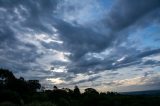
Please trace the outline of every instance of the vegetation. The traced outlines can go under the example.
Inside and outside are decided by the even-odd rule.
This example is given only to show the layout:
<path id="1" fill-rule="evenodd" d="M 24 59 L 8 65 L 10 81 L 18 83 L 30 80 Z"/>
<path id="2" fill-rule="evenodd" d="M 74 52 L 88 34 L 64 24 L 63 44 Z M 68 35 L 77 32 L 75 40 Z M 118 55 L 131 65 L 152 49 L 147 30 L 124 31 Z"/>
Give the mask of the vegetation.
<path id="1" fill-rule="evenodd" d="M 11 71 L 4 69 L 0 69 L 0 106 L 160 106 L 160 97 L 158 96 L 140 96 L 122 95 L 114 92 L 100 93 L 95 90 L 96 89 L 90 88 L 85 89 L 84 93 L 81 93 L 78 87 L 79 86 L 75 86 L 74 90 L 68 89 L 70 88 L 64 88 L 60 89 L 54 85 L 53 90 L 42 90 L 41 92 L 37 92 L 37 90 L 41 88 L 41 86 L 38 80 L 25 80 L 24 78 L 20 77 L 21 78 L 16 78 Z"/>

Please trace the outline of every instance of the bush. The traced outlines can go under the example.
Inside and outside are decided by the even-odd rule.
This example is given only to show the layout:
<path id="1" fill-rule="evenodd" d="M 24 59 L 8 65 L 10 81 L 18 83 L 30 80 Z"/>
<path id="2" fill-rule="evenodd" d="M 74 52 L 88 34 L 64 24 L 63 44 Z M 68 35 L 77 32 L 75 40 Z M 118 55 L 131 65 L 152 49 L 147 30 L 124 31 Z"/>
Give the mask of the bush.
<path id="1" fill-rule="evenodd" d="M 44 102 L 40 103 L 38 102 L 34 102 L 29 104 L 23 105 L 26 106 L 56 106 L 56 105 L 50 102 Z"/>
<path id="2" fill-rule="evenodd" d="M 2 102 L 4 103 L 0 103 L 0 106 L 17 106 L 17 105 L 10 102 Z"/>
<path id="3" fill-rule="evenodd" d="M 3 90 L 1 91 L 0 92 L 0 102 L 8 102 L 6 101 L 16 104 L 21 104 L 21 100 L 22 100 L 20 97 L 20 96 L 17 92 L 9 90 Z"/>

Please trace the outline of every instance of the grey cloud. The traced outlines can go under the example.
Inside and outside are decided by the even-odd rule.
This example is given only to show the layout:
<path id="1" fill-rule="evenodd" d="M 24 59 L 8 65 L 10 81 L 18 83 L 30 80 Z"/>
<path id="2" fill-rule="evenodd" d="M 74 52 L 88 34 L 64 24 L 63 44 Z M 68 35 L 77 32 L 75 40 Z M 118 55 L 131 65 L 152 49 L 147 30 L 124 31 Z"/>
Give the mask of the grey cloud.
<path id="1" fill-rule="evenodd" d="M 25 1 L 21 0 L 14 0 L 16 1 L 8 0 L 2 0 L 0 3 L 1 4 L 0 6 L 3 8 L 7 9 L 7 15 L 15 16 L 12 19 L 12 21 L 18 21 L 18 17 L 14 10 L 15 10 L 16 8 L 19 13 L 25 20 L 21 22 L 21 20 L 19 20 L 22 27 L 24 27 L 28 28 L 33 29 L 39 32 L 53 33 L 48 27 L 47 29 L 46 23 L 50 23 L 48 21 L 52 18 L 52 14 L 55 9 L 58 2 L 57 0 L 51 1 L 53 0 L 49 0 L 45 1 L 41 0 L 36 1 L 30 0 Z"/>
<path id="2" fill-rule="evenodd" d="M 113 66 L 112 68 L 118 68 L 125 67 L 133 65 L 140 65 L 138 64 L 145 65 L 155 65 L 155 60 L 154 62 L 152 61 L 153 62 L 149 61 L 147 63 L 147 60 L 144 64 L 142 61 L 142 58 L 145 57 L 158 54 L 160 53 L 160 49 L 156 49 L 152 50 L 144 51 L 138 53 L 134 55 L 131 55 L 127 57 L 123 60 Z"/>
<path id="3" fill-rule="evenodd" d="M 100 78 L 102 76 L 93 76 L 95 77 L 91 77 L 88 79 L 83 79 L 79 81 L 75 82 L 74 81 L 69 84 L 75 85 L 87 82 L 94 82 L 95 80 Z"/>
<path id="4" fill-rule="evenodd" d="M 88 53 L 97 53 L 101 52 L 107 48 L 110 47 L 114 46 L 115 41 L 116 42 L 120 43 L 122 43 L 118 41 L 120 40 L 123 42 L 127 37 L 124 33 L 118 33 L 120 32 L 125 29 L 126 29 L 131 26 L 140 26 L 144 23 L 142 22 L 141 22 L 141 18 L 147 18 L 143 20 L 145 20 L 149 19 L 151 24 L 152 21 L 159 18 L 157 17 L 153 18 L 155 17 L 149 18 L 145 16 L 154 14 L 150 14 L 156 11 L 160 7 L 160 3 L 159 0 L 143 0 L 139 1 L 137 0 L 133 1 L 125 0 L 120 0 L 114 5 L 105 20 L 106 24 L 106 29 L 110 29 L 111 31 L 112 32 L 102 33 L 98 32 L 92 29 L 88 28 L 81 27 L 80 25 L 73 25 L 69 23 L 59 20 L 57 25 L 54 26 L 59 30 L 60 34 L 60 38 L 64 41 L 64 45 L 66 45 L 67 50 L 71 52 L 71 54 L 69 58 L 72 60 L 73 64 L 72 64 L 72 68 L 68 69 L 71 71 L 80 72 L 90 70 L 95 70 L 94 67 L 95 67 L 99 70 L 104 68 L 101 67 L 105 67 L 104 69 L 112 69 L 116 68 L 123 67 L 140 63 L 141 61 L 140 59 L 146 55 L 147 57 L 147 54 L 142 54 L 135 57 L 129 57 L 124 60 L 124 64 L 120 63 L 119 62 L 116 66 L 112 66 L 112 63 L 116 60 L 109 58 L 109 60 L 105 59 L 106 60 L 102 62 L 101 60 L 95 59 L 91 59 L 89 62 L 85 60 L 85 55 Z M 123 34 L 126 36 L 123 36 L 119 37 L 118 34 L 123 35 Z M 90 66 L 94 68 L 89 69 L 90 68 L 89 66 Z M 99 65 L 98 64 L 104 64 L 102 65 L 97 66 Z M 74 63 L 75 65 L 74 67 L 73 65 Z M 136 58 L 137 60 L 134 59 Z"/>
<path id="5" fill-rule="evenodd" d="M 64 49 L 61 44 L 53 42 L 45 43 L 47 42 L 41 42 L 42 46 L 43 46 L 48 49 L 52 49 L 56 50 L 61 51 Z"/>
<path id="6" fill-rule="evenodd" d="M 142 53 L 138 55 L 136 56 L 140 58 L 144 57 L 156 54 L 159 54 L 160 53 L 160 49 L 153 49 L 155 50 L 150 50 L 142 52 Z"/>
<path id="7" fill-rule="evenodd" d="M 150 72 L 146 73 L 145 72 L 144 77 L 141 78 L 141 82 L 145 84 L 142 85 L 150 88 L 151 87 L 153 89 L 159 89 L 160 87 L 160 79 L 159 75 L 154 76 L 156 75 L 153 76 L 148 76 L 154 73 L 152 72 L 148 73 Z"/>
<path id="8" fill-rule="evenodd" d="M 113 81 L 111 82 L 107 82 L 102 84 L 109 86 L 118 86 L 123 85 L 121 83 L 117 83 Z"/>
<path id="9" fill-rule="evenodd" d="M 141 61 L 142 58 L 145 57 L 158 54 L 160 53 L 160 49 L 155 49 L 153 50 L 143 51 L 139 53 L 132 56 L 130 56 L 126 58 L 122 61 L 118 64 L 132 63 L 131 62 Z"/>
<path id="10" fill-rule="evenodd" d="M 160 61 L 152 60 L 148 60 L 143 63 L 145 65 L 155 66 L 159 66 L 160 65 Z"/>
<path id="11" fill-rule="evenodd" d="M 154 65 L 159 65 L 159 62 L 157 61 L 147 61 L 143 62 L 142 59 L 145 57 L 158 54 L 160 53 L 160 49 L 153 49 L 155 50 L 141 51 L 137 51 L 133 53 L 135 54 L 131 54 L 124 58 L 124 60 L 118 62 L 116 57 L 115 59 L 111 57 L 114 57 L 114 55 L 109 58 L 107 58 L 103 60 L 98 59 L 94 59 L 92 58 L 91 60 L 87 61 L 81 60 L 80 62 L 82 63 L 76 63 L 79 65 L 75 65 L 75 69 L 74 66 L 69 70 L 72 72 L 78 73 L 81 72 L 86 72 L 91 71 L 98 72 L 102 70 L 115 70 L 120 68 L 132 66 L 137 65 L 145 66 L 148 65 L 152 66 L 152 65 L 156 66 Z"/>
<path id="12" fill-rule="evenodd" d="M 136 0 L 132 1 L 126 0 L 119 0 L 112 8 L 108 17 L 107 18 L 106 22 L 107 22 L 108 27 L 111 27 L 111 29 L 116 30 L 122 30 L 134 24 L 139 20 L 144 17 L 151 12 L 157 9 L 158 8 L 160 8 L 160 1 L 158 0 Z M 150 21 L 152 21 L 151 19 Z"/>
<path id="13" fill-rule="evenodd" d="M 150 79 L 147 83 L 147 85 L 151 85 L 156 87 L 157 89 L 157 87 L 160 88 L 160 80 L 159 76 L 155 77 L 154 77 Z"/>
<path id="14" fill-rule="evenodd" d="M 23 43 L 23 39 L 18 39 L 19 34 L 31 33 L 36 34 L 46 33 L 51 36 L 56 32 L 51 28 L 54 27 L 58 30 L 58 35 L 63 42 L 63 46 L 52 42 L 51 43 L 39 42 L 44 48 L 49 49 L 54 49 L 59 51 L 63 50 L 71 53 L 71 55 L 67 57 L 69 58 L 71 62 L 68 66 L 65 62 L 54 61 L 50 64 L 56 65 L 58 67 L 63 66 L 67 66 L 68 71 L 74 74 L 67 77 L 66 78 L 66 74 L 62 75 L 62 73 L 54 73 L 52 77 L 60 77 L 66 80 L 70 80 L 73 78 L 75 73 L 89 73 L 89 71 L 98 72 L 102 70 L 115 70 L 119 68 L 126 67 L 133 65 L 146 65 L 159 64 L 155 61 L 147 61 L 144 63 L 142 62 L 142 58 L 160 53 L 160 49 L 151 50 L 145 51 L 140 51 L 135 48 L 130 48 L 129 45 L 125 46 L 123 49 L 118 46 L 125 41 L 129 32 L 126 28 L 133 27 L 133 32 L 140 27 L 143 27 L 146 22 L 150 24 L 154 21 L 159 19 L 160 14 L 158 13 L 160 6 L 160 0 L 154 0 L 117 0 L 115 5 L 111 8 L 110 13 L 104 16 L 104 20 L 98 20 L 102 23 L 97 27 L 91 26 L 91 28 L 74 23 L 75 24 L 68 23 L 56 16 L 57 14 L 53 12 L 58 10 L 56 10 L 57 4 L 62 0 L 39 0 L 35 1 L 31 0 L 23 1 L 25 0 L 0 0 L 0 7 L 5 10 L 0 10 L 0 37 L 1 41 L 0 44 L 0 49 L 1 57 L 3 56 L 5 58 L 0 58 L 0 62 L 2 67 L 4 66 L 8 68 L 11 67 L 15 70 L 32 70 L 32 68 L 37 68 L 36 72 L 37 71 L 42 72 L 46 70 L 39 66 L 40 64 L 36 63 L 34 64 L 38 64 L 33 66 L 29 63 L 33 63 L 44 54 L 38 52 L 38 49 L 35 45 Z M 100 53 L 109 48 L 113 48 L 117 50 L 111 53 L 107 56 L 102 59 L 95 57 L 90 56 L 91 59 L 87 59 L 87 53 Z M 100 77 L 96 77 L 85 80 L 81 80 L 72 84 L 82 83 L 88 81 L 94 81 Z M 125 59 L 119 62 L 116 61 L 125 54 L 126 55 Z M 44 79 L 50 76 L 38 76 L 38 78 Z M 22 49 L 18 48 L 18 46 L 25 47 Z M 51 72 L 46 72 L 46 74 L 51 74 Z M 112 83 L 108 83 L 108 85 L 112 85 Z M 75 9 L 72 7 L 68 9 Z M 124 29 L 127 32 L 123 32 Z"/>
<path id="15" fill-rule="evenodd" d="M 50 63 L 53 64 L 55 66 L 64 66 L 68 63 L 67 62 L 61 61 L 54 61 Z"/>
<path id="16" fill-rule="evenodd" d="M 130 90 L 130 87 L 135 86 L 137 87 L 135 88 L 143 87 L 147 87 L 147 89 L 151 89 L 150 88 L 154 89 L 158 89 L 160 86 L 159 87 L 160 82 L 159 75 L 154 75 L 153 74 L 155 73 L 151 71 L 147 72 L 145 72 L 144 75 L 145 76 L 143 76 L 138 80 L 137 81 L 141 84 L 139 85 L 125 85 L 129 87 Z M 119 82 L 113 81 L 108 82 L 103 83 L 104 85 L 111 86 L 115 86 L 119 87 L 117 86 L 122 86 L 126 84 L 126 82 L 124 81 L 119 81 L 121 82 L 117 81 Z M 153 75 L 154 76 L 150 76 L 152 75 Z"/>
<path id="17" fill-rule="evenodd" d="M 28 10 L 29 14 L 28 18 L 27 16 L 27 21 L 25 21 L 21 24 L 25 27 L 27 27 L 35 30 L 39 32 L 43 32 L 41 31 L 48 33 L 48 34 L 52 34 L 53 32 L 49 27 L 48 29 L 47 23 L 49 23 L 51 18 L 52 18 L 52 13 L 55 7 L 56 6 L 54 6 L 57 1 L 56 0 L 52 1 L 51 0 L 45 1 L 40 0 L 42 1 L 38 2 L 36 1 L 32 2 L 34 3 L 30 2 L 26 5 L 25 5 Z"/>
<path id="18" fill-rule="evenodd" d="M 53 1 L 49 0 L 46 1 L 42 0 L 35 1 L 31 0 L 23 1 L 25 0 L 13 0 L 15 1 L 9 0 L 1 0 L 0 3 L 0 22 L 1 20 L 0 27 L 0 37 L 1 41 L 0 43 L 1 63 L 1 67 L 9 68 L 15 72 L 25 71 L 29 71 L 34 69 L 35 68 L 41 69 L 40 68 L 42 67 L 37 65 L 40 65 L 36 63 L 36 59 L 41 57 L 43 54 L 39 52 L 37 47 L 34 44 L 23 42 L 25 39 L 27 33 L 45 33 L 50 34 L 54 32 L 47 26 L 50 21 L 48 20 L 52 18 L 52 14 L 56 8 L 58 1 L 56 0 Z M 18 36 L 23 36 L 25 37 L 20 37 L 21 39 L 18 38 Z M 29 31 L 32 30 L 31 32 Z"/>
<path id="19" fill-rule="evenodd" d="M 84 70 L 88 70 L 85 68 L 91 68 L 91 66 L 96 66 L 101 63 L 106 66 L 101 66 L 106 68 L 111 69 L 114 67 L 110 64 L 116 60 L 106 60 L 102 62 L 100 60 L 94 59 L 88 63 L 84 59 L 86 54 L 92 52 L 90 53 L 96 52 L 98 53 L 104 50 L 108 47 L 109 47 L 117 40 L 122 38 L 117 37 L 115 30 L 121 30 L 133 24 L 139 19 L 154 10 L 158 8 L 160 4 L 158 0 L 150 1 L 152 0 L 143 1 L 145 0 L 137 1 L 131 1 L 131 2 L 127 0 L 122 1 L 122 0 L 118 1 L 112 8 L 110 14 L 107 16 L 106 21 L 106 27 L 114 31 L 112 31 L 108 33 L 101 33 L 89 28 L 83 28 L 85 27 L 79 25 L 75 25 L 75 26 L 71 24 L 55 18 L 52 14 L 55 9 L 58 2 L 59 1 L 45 1 L 39 0 L 38 2 L 32 1 L 15 1 L 14 3 L 10 3 L 13 2 L 9 0 L 7 1 L 1 1 L 1 7 L 6 8 L 10 13 L 14 14 L 12 11 L 13 8 L 18 8 L 19 11 L 23 18 L 25 16 L 25 20 L 20 23 L 20 26 L 24 26 L 22 27 L 27 28 L 33 29 L 37 32 L 41 32 L 42 31 L 49 34 L 53 33 L 51 29 L 47 26 L 52 20 L 53 18 L 53 23 L 51 24 L 59 30 L 61 40 L 65 42 L 64 43 L 65 49 L 72 53 L 71 54 L 69 58 L 70 58 L 76 66 L 75 67 L 79 66 L 79 67 L 83 66 L 86 67 L 82 69 Z M 49 48 L 59 49 L 60 48 L 54 45 L 56 44 L 47 44 L 43 42 L 41 42 L 44 47 Z M 132 59 L 131 58 L 127 58 L 124 63 L 127 63 L 127 61 L 132 61 Z M 26 9 L 26 11 L 22 9 L 22 7 Z M 7 4 L 11 4 L 8 7 Z M 85 66 L 82 63 L 86 63 Z M 99 69 L 100 66 L 96 67 Z M 13 33 L 10 35 L 14 35 Z M 139 11 L 136 10 L 139 9 Z"/>
<path id="20" fill-rule="evenodd" d="M 144 73 L 144 77 L 149 77 L 147 76 L 151 75 L 155 73 L 153 71 L 149 71 Z"/>
<path id="21" fill-rule="evenodd" d="M 86 53 L 91 52 L 99 52 L 103 50 L 108 46 L 109 46 L 113 38 L 112 36 L 108 36 L 104 34 L 97 32 L 92 29 L 88 28 L 84 28 L 83 26 L 76 25 L 78 26 L 73 26 L 73 25 L 68 23 L 61 20 L 57 20 L 57 24 L 54 26 L 59 30 L 60 36 L 60 37 L 64 42 L 65 47 L 66 45 L 67 50 L 68 50 L 73 54 L 70 57 L 71 60 L 76 60 L 83 57 Z"/>

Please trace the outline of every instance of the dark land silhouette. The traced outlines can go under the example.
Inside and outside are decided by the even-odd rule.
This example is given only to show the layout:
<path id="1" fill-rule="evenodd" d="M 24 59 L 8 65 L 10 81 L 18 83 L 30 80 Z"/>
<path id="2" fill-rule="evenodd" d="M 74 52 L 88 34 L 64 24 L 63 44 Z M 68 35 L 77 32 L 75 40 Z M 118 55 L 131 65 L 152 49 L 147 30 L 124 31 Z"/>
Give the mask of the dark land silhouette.
<path id="1" fill-rule="evenodd" d="M 61 89 L 54 85 L 52 90 L 45 90 L 45 88 L 41 86 L 41 85 L 38 80 L 26 80 L 22 77 L 18 78 L 16 78 L 12 72 L 6 69 L 0 69 L 0 106 L 160 106 L 160 95 L 131 95 L 126 93 L 122 94 L 121 94 L 114 92 L 99 92 L 92 88 L 86 88 L 84 92 L 82 94 L 80 91 L 78 87 L 77 85 L 73 90 L 65 87 Z"/>

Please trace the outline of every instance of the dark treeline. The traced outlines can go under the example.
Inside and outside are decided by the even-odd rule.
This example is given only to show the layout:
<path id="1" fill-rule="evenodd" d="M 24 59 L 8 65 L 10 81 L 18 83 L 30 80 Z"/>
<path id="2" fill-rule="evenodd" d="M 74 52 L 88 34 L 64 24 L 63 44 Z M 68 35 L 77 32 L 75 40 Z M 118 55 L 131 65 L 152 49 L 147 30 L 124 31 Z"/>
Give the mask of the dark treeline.
<path id="1" fill-rule="evenodd" d="M 45 90 L 41 85 L 38 80 L 26 80 L 22 77 L 18 78 L 15 77 L 11 71 L 4 69 L 0 69 L 0 106 L 160 106 L 160 97 L 158 96 L 140 96 L 122 95 L 115 92 L 111 92 L 101 93 L 97 92 L 95 89 L 91 88 L 86 88 L 84 92 L 85 93 L 81 93 L 78 87 L 77 85 L 73 90 L 68 88 L 64 88 L 60 89 L 56 86 L 55 87 L 54 85 L 52 90 Z"/>

